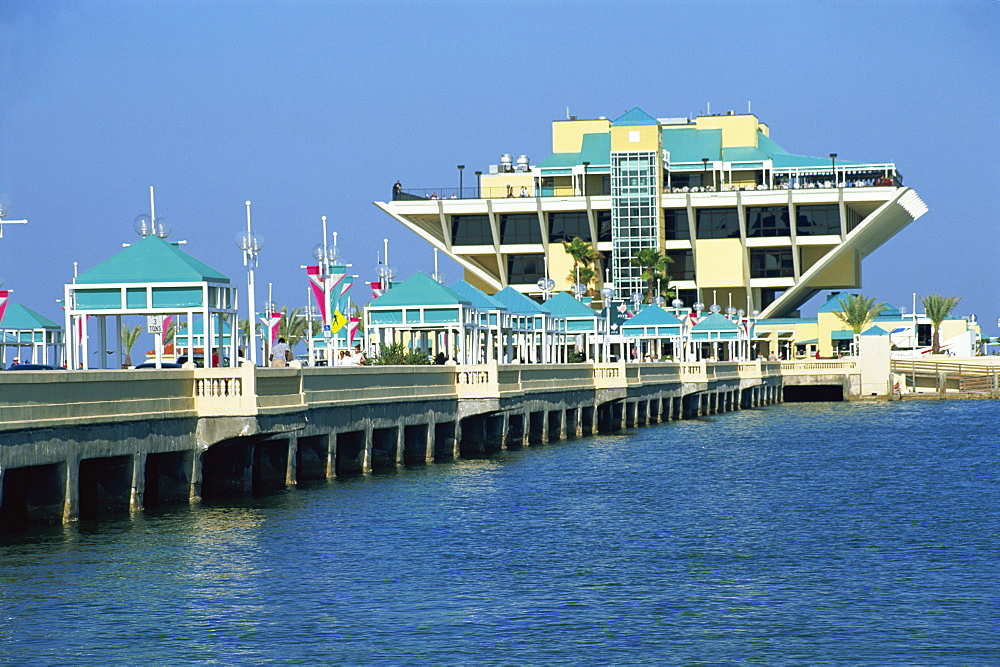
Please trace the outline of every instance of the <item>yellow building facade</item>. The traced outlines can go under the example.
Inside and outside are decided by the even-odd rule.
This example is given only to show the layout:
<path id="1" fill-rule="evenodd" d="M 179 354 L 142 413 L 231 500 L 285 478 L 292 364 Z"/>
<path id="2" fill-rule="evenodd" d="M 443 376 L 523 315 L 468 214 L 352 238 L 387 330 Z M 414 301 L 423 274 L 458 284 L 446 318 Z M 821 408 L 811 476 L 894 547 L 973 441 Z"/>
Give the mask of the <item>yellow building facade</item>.
<path id="1" fill-rule="evenodd" d="M 862 259 L 928 210 L 915 191 L 904 186 L 894 163 L 851 163 L 833 154 L 817 157 L 789 153 L 771 139 L 771 130 L 754 115 L 732 113 L 694 118 L 654 118 L 638 107 L 615 119 L 560 120 L 552 123 L 552 154 L 534 165 L 527 156 L 502 155 L 500 162 L 478 172 L 466 188 L 405 190 L 392 201 L 374 204 L 454 259 L 464 268 L 466 281 L 490 293 L 510 285 L 527 294 L 539 294 L 539 279 L 551 278 L 561 290 L 576 282 L 562 242 L 581 237 L 604 255 L 595 268 L 599 280 L 587 286 L 596 293 L 604 286 L 614 289 L 614 298 L 627 300 L 648 286 L 633 258 L 643 249 L 654 249 L 672 260 L 660 282 L 660 292 L 689 306 L 696 302 L 726 304 L 769 318 L 789 317 L 818 291 L 860 289 Z"/>

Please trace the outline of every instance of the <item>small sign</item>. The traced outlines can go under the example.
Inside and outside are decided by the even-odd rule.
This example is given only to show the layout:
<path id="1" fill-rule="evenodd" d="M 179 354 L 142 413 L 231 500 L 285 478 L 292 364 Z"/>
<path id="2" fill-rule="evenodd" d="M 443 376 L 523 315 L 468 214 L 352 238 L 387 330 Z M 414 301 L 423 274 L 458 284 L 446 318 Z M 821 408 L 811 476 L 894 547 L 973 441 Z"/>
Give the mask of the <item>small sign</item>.
<path id="1" fill-rule="evenodd" d="M 329 324 L 324 324 L 323 327 L 323 331 L 326 332 L 330 332 L 331 330 L 331 325 Z"/>
<path id="2" fill-rule="evenodd" d="M 147 332 L 150 334 L 162 334 L 163 328 L 163 316 L 147 316 Z"/>

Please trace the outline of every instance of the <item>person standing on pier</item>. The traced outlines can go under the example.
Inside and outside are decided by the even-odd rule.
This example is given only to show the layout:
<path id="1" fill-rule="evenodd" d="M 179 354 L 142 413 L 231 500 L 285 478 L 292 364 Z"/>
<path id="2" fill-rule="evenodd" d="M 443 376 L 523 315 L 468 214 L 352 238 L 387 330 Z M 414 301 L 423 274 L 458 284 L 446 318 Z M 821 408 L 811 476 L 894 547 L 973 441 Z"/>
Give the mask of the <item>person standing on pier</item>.
<path id="1" fill-rule="evenodd" d="M 291 361 L 292 353 L 284 338 L 278 338 L 278 342 L 272 347 L 270 356 L 271 366 L 274 367 L 286 367 L 288 361 Z"/>

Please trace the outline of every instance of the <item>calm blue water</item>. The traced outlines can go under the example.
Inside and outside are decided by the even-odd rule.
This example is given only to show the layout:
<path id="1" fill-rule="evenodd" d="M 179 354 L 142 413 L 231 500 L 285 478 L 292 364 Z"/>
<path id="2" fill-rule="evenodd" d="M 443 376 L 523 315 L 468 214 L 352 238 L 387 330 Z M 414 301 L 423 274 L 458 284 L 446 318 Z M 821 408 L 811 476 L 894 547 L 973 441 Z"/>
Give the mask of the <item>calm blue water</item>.
<path id="1" fill-rule="evenodd" d="M 0 662 L 7 664 L 195 663 L 506 664 L 823 663 L 1000 664 L 1000 465 L 997 454 L 1000 401 L 929 402 L 798 405 L 772 407 L 532 448 L 481 461 L 466 461 L 324 484 L 252 501 L 187 507 L 154 515 L 36 532 L 0 541 Z"/>

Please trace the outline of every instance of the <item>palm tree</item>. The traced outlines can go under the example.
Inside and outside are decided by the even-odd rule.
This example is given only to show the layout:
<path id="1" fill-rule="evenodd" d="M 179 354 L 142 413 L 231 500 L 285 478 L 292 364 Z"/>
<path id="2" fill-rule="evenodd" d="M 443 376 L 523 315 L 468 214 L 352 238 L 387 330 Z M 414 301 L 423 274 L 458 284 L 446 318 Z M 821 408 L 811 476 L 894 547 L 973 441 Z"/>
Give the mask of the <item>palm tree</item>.
<path id="1" fill-rule="evenodd" d="M 932 353 L 937 354 L 940 350 L 940 324 L 949 317 L 962 297 L 951 296 L 946 297 L 933 293 L 926 297 L 921 297 L 921 302 L 924 307 L 927 318 L 931 320 L 933 326 Z"/>
<path id="2" fill-rule="evenodd" d="M 874 296 L 867 298 L 861 294 L 853 295 L 849 294 L 840 296 L 839 301 L 841 309 L 833 313 L 858 335 L 864 331 L 874 318 L 880 315 L 889 306 L 881 302 L 876 303 Z"/>
<path id="3" fill-rule="evenodd" d="M 669 281 L 667 266 L 672 263 L 672 259 L 665 254 L 654 248 L 639 249 L 630 261 L 632 265 L 640 267 L 642 271 L 641 276 L 647 283 L 646 303 L 651 303 L 654 296 L 654 285 L 657 278 Z"/>
<path id="4" fill-rule="evenodd" d="M 299 342 L 307 336 L 309 325 L 308 321 L 303 312 L 305 310 L 300 307 L 289 311 L 286 305 L 281 308 L 282 319 L 279 324 L 278 335 L 285 339 L 290 348 L 294 349 Z"/>
<path id="5" fill-rule="evenodd" d="M 595 281 L 599 274 L 591 265 L 604 256 L 595 250 L 592 243 L 577 237 L 569 241 L 562 241 L 565 251 L 573 260 L 573 267 L 567 278 L 569 282 L 576 283 L 579 275 L 580 284 L 589 285 Z"/>
<path id="6" fill-rule="evenodd" d="M 121 331 L 121 343 L 122 347 L 125 352 L 125 357 L 124 362 L 126 366 L 132 367 L 131 355 L 131 350 L 137 341 L 142 331 L 142 327 L 138 325 L 131 327 L 123 324 Z"/>

